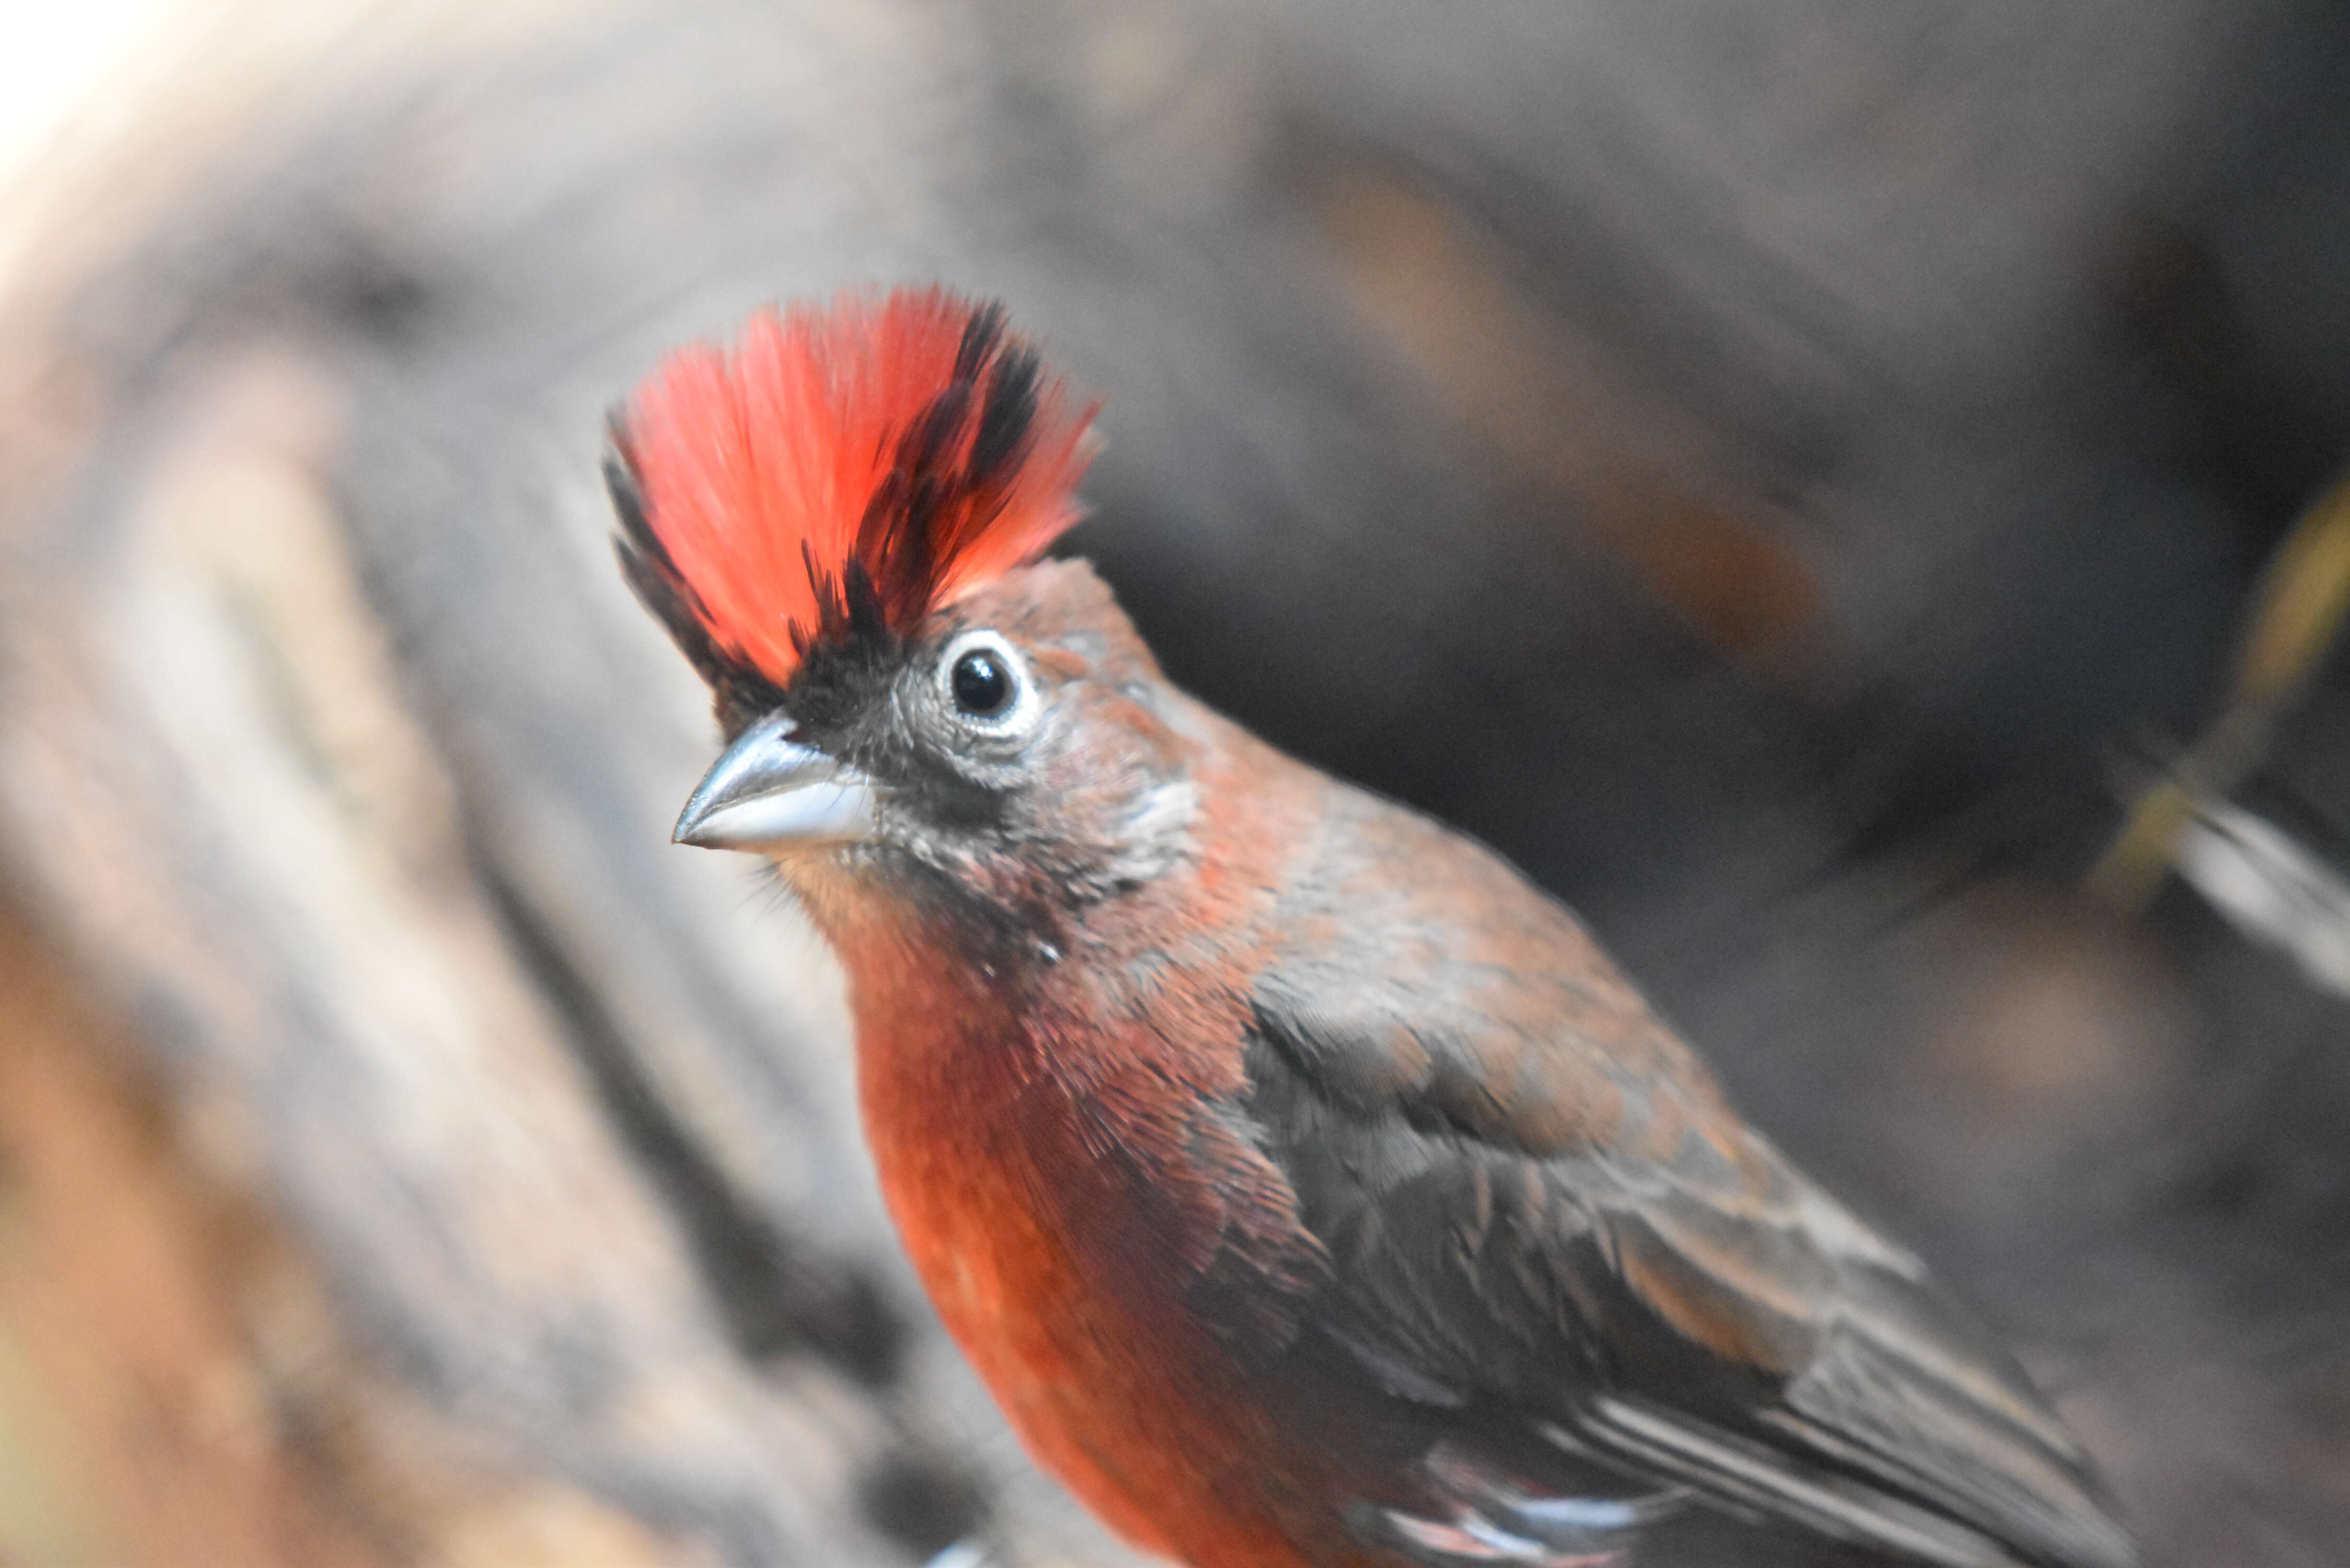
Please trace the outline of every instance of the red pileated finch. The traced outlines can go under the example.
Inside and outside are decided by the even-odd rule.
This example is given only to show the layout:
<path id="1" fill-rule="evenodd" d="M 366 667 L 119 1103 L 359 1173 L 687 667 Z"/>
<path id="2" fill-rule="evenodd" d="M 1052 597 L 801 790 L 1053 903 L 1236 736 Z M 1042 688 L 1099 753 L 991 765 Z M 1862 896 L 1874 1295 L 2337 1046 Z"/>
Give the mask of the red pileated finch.
<path id="1" fill-rule="evenodd" d="M 1949 1568 L 2006 1563 L 2114 1568 L 2135 1560 L 2071 1438 L 2012 1363 L 1898 1248 L 1872 1233 L 1736 1117 L 1712 1079 L 1565 910 L 1477 843 L 1285 757 L 1171 686 L 1087 565 L 1035 558 L 1073 520 L 1089 420 L 993 309 L 930 290 L 755 317 L 731 354 L 691 348 L 661 366 L 616 421 L 612 478 L 627 577 L 712 688 L 728 747 L 683 810 L 678 841 L 767 855 L 837 953 L 852 990 L 863 1114 L 890 1211 L 940 1313 L 1037 1459 L 1131 1542 L 1198 1568 L 1603 1563 L 1674 1511 L 1705 1506 Z"/>

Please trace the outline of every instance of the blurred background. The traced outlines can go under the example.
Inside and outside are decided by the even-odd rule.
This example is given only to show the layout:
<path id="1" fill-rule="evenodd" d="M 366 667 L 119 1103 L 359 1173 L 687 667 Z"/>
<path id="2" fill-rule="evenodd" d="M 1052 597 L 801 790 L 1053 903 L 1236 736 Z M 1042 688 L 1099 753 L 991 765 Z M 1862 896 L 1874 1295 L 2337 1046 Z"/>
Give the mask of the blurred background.
<path id="1" fill-rule="evenodd" d="M 975 1536 L 1014 1568 L 1128 1562 L 1030 1469 L 937 1331 L 888 1237 L 854 1129 L 839 982 L 820 946 L 736 858 L 671 849 L 667 826 L 714 747 L 704 693 L 619 584 L 597 472 L 603 414 L 664 348 L 772 300 L 929 279 L 1000 297 L 1106 404 L 1091 520 L 1078 533 L 1175 677 L 1288 748 L 1475 831 L 1580 909 L 1797 1160 L 1913 1244 L 2009 1338 L 2103 1463 L 2157 1565 L 2350 1563 L 2350 680 L 2328 650 L 2350 580 L 2350 510 L 2326 501 L 2350 440 L 2350 12 L 2315 0 L 1550 0 L 1457 8 L 1381 0 L 508 0 L 322 7 L 290 0 L 16 4 L 0 91 L 0 1562 L 14 1564 L 905 1564 Z"/>

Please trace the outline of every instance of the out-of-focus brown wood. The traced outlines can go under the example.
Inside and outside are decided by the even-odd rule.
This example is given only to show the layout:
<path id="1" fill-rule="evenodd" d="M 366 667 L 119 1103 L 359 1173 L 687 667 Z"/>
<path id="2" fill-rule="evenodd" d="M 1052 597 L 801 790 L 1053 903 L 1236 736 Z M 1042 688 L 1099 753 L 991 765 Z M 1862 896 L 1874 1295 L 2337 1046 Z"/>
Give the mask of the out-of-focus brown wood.
<path id="1" fill-rule="evenodd" d="M 393 1435 L 385 1420 L 400 1403 L 362 1376 L 298 1251 L 255 1198 L 208 1180 L 131 1056 L 120 1023 L 88 993 L 85 976 L 16 905 L 0 903 L 0 1353 L 10 1373 L 0 1468 L 14 1468 L 0 1512 L 0 1556 L 26 1565 L 108 1563 L 126 1568 L 388 1568 L 391 1563 L 547 1564 L 678 1562 L 681 1553 L 618 1511 L 524 1477 L 456 1469 Z"/>
<path id="2" fill-rule="evenodd" d="M 0 1319 L 31 1396 L 9 1412 L 16 1448 L 39 1473 L 56 1518 L 0 1521 L 10 1561 L 182 1562 L 190 1542 L 211 1542 L 211 1562 L 354 1568 L 392 1560 L 361 1532 L 326 1474 L 288 1445 L 234 1304 L 265 1241 L 252 1215 L 240 1214 L 193 1182 L 157 1105 L 120 1057 L 120 1035 L 75 990 L 62 955 L 14 909 L 0 909 Z"/>
<path id="3" fill-rule="evenodd" d="M 657 1563 L 678 1554 L 618 1511 L 512 1476 L 451 1470 L 363 1428 L 396 1407 L 352 1381 L 359 1366 L 335 1339 L 317 1283 L 269 1214 L 201 1174 L 154 1090 L 127 1056 L 120 1026 L 92 1001 L 69 959 L 13 905 L 0 905 L 0 1331 L 14 1376 L 6 1407 L 15 1509 L 0 1512 L 0 1552 L 14 1563 L 118 1563 L 161 1568 L 377 1568 L 392 1563 Z"/>

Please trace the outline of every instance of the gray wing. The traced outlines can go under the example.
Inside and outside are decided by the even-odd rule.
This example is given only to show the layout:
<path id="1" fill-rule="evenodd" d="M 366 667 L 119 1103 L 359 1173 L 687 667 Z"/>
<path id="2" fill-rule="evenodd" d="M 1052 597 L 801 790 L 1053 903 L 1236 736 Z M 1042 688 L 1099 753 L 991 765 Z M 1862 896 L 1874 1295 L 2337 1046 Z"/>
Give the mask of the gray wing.
<path id="1" fill-rule="evenodd" d="M 1307 1311 L 1388 1392 L 1422 1404 L 1452 1452 L 1500 1422 L 1613 1469 L 1681 1489 L 1730 1511 L 1774 1519 L 1946 1568 L 2022 1563 L 2061 1568 L 2125 1568 L 2136 1552 L 2102 1502 L 2079 1448 L 1996 1344 L 1933 1285 L 1916 1259 L 1876 1236 L 1736 1118 L 1700 1066 L 1632 992 L 1571 917 L 1473 845 L 1393 812 L 1394 853 L 1304 881 L 1283 921 L 1301 940 L 1257 979 L 1245 1120 L 1295 1192 L 1302 1221 L 1329 1253 L 1331 1275 Z"/>

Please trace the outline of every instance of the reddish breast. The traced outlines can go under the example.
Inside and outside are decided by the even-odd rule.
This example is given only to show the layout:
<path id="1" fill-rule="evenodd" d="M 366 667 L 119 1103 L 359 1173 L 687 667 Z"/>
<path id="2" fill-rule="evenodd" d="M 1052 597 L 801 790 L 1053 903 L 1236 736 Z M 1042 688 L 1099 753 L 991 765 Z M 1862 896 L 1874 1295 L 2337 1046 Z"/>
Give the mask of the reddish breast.
<path id="1" fill-rule="evenodd" d="M 1221 1344 L 1181 1304 L 1190 1267 L 1214 1241 L 1215 1211 L 1185 1200 L 1205 1174 L 1182 1167 L 1180 1106 L 1149 1063 L 1149 1043 L 1107 1037 L 1097 1027 L 1054 1045 L 1053 1005 L 1015 996 L 931 942 L 904 909 L 870 908 L 844 915 L 831 931 L 851 975 L 864 1114 L 885 1197 L 910 1255 L 943 1319 L 1036 1459 L 1134 1543 L 1186 1562 L 1232 1568 L 1303 1568 L 1337 1559 L 1299 1552 L 1291 1537 L 1320 1522 L 1283 1517 L 1272 1494 L 1295 1494 L 1296 1478 L 1263 1417 L 1239 1392 L 1240 1373 Z M 1187 998 L 1186 1011 L 1218 1004 Z"/>

